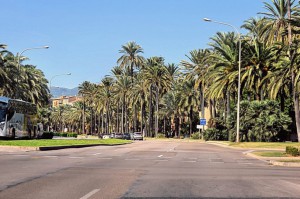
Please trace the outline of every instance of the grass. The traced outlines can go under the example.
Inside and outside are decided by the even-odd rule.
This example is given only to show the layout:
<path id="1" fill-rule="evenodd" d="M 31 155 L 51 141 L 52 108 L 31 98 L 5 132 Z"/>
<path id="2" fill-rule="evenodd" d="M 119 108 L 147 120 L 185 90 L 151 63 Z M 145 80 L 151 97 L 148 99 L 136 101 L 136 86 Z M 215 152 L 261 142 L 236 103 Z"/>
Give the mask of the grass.
<path id="1" fill-rule="evenodd" d="M 241 142 L 239 143 L 231 142 L 227 145 L 234 147 L 245 148 L 260 148 L 277 149 L 285 149 L 287 145 L 288 146 L 300 147 L 300 143 L 296 142 Z"/>
<path id="2" fill-rule="evenodd" d="M 253 152 L 253 154 L 264 157 L 289 157 L 285 152 L 279 151 L 256 151 L 258 152 Z"/>
<path id="3" fill-rule="evenodd" d="M 56 139 L 54 140 L 50 139 L 47 139 L 43 140 L 0 140 L 0 146 L 15 146 L 34 147 L 52 146 L 56 146 L 85 145 L 104 144 L 104 145 L 121 144 L 129 143 L 132 142 L 128 140 L 112 139 L 104 139 L 106 140 L 99 139 L 95 139 L 87 140 L 89 139 L 75 140 L 60 140 Z"/>

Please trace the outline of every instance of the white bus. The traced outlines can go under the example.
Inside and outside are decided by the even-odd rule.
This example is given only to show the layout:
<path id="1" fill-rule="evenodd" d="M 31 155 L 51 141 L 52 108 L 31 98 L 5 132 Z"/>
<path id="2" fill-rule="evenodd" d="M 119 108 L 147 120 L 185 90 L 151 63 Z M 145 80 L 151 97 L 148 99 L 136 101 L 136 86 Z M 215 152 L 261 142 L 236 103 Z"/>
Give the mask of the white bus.
<path id="1" fill-rule="evenodd" d="M 1 96 L 0 99 L 0 137 L 7 138 L 32 138 L 37 136 L 38 127 L 37 124 L 37 109 L 36 105 L 31 103 L 20 100 L 15 99 L 11 99 L 6 97 Z"/>

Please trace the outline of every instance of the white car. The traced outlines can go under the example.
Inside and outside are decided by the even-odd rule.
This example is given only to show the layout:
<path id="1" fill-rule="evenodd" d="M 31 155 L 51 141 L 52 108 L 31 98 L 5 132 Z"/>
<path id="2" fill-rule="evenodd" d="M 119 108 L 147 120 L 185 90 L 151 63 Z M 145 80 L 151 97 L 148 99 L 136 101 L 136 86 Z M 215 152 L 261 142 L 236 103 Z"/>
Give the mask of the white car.
<path id="1" fill-rule="evenodd" d="M 133 139 L 136 140 L 143 140 L 143 136 L 141 132 L 134 132 L 133 135 Z"/>

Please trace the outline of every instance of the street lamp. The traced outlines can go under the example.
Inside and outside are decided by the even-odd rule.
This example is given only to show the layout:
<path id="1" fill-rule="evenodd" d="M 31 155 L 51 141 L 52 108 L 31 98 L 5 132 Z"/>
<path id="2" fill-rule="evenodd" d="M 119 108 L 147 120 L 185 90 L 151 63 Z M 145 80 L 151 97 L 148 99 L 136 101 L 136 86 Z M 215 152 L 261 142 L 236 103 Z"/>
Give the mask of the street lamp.
<path id="1" fill-rule="evenodd" d="M 222 22 L 215 21 L 207 18 L 202 19 L 207 22 L 211 22 L 220 24 L 232 27 L 237 34 L 238 35 L 239 45 L 239 56 L 238 73 L 238 91 L 237 108 L 237 125 L 236 134 L 237 132 L 236 138 L 236 142 L 239 142 L 240 120 L 240 96 L 241 78 L 241 44 L 241 35 L 238 29 L 234 26 L 230 24 Z"/>
<path id="2" fill-rule="evenodd" d="M 42 46 L 40 47 L 36 47 L 24 49 L 18 56 L 17 59 L 17 66 L 19 74 L 17 81 L 18 84 L 19 82 L 19 76 L 21 75 L 20 64 L 20 60 L 23 53 L 30 50 L 39 49 L 47 49 L 50 47 L 48 46 Z M 18 98 L 19 96 L 20 90 L 19 92 L 18 90 Z"/>
<path id="3" fill-rule="evenodd" d="M 51 83 L 54 78 L 58 76 L 71 75 L 71 73 L 66 73 L 64 74 L 59 74 L 52 76 L 49 82 L 49 91 L 51 88 Z"/>

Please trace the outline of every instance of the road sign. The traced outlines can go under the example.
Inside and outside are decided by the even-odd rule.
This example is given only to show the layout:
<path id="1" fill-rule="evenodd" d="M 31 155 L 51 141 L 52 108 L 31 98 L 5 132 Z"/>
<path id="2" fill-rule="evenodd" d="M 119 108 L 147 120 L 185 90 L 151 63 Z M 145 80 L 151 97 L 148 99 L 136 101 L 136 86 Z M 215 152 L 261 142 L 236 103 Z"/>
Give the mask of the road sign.
<path id="1" fill-rule="evenodd" d="M 200 125 L 206 125 L 206 119 L 202 118 L 200 120 Z"/>

